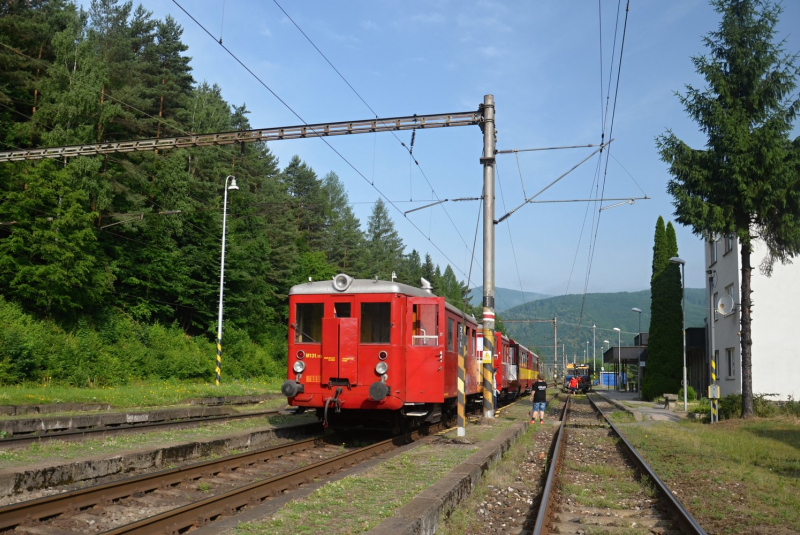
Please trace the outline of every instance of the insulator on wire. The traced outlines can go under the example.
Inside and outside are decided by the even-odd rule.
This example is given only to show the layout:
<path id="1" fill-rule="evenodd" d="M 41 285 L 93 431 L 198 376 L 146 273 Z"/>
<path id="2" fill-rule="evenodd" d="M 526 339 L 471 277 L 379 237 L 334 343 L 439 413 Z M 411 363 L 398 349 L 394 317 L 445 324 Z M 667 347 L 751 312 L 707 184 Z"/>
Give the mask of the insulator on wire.
<path id="1" fill-rule="evenodd" d="M 410 146 L 410 154 L 413 154 L 413 150 L 414 146 L 415 138 L 416 131 L 414 129 L 412 132 L 412 136 Z"/>

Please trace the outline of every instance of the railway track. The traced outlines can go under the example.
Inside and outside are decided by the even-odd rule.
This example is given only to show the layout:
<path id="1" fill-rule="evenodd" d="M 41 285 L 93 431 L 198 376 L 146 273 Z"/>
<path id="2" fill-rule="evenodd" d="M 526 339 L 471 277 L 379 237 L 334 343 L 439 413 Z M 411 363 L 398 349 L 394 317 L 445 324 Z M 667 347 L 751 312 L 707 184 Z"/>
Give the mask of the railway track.
<path id="1" fill-rule="evenodd" d="M 701 527 L 603 413 L 614 409 L 611 405 L 598 398 L 569 396 L 565 404 L 560 426 L 556 434 L 540 507 L 533 530 L 533 534 L 598 532 L 613 533 L 706 534 Z"/>
<path id="2" fill-rule="evenodd" d="M 149 432 L 189 428 L 214 423 L 221 423 L 229 421 L 256 418 L 266 418 L 280 414 L 285 411 L 277 409 L 247 412 L 241 412 L 233 414 L 196 417 L 143 423 L 128 423 L 100 426 L 82 429 L 61 431 L 59 430 L 19 435 L 0 439 L 0 449 L 26 446 L 33 443 L 46 442 L 52 440 L 79 440 L 110 437 L 115 435 L 133 432 Z"/>
<path id="3" fill-rule="evenodd" d="M 343 453 L 340 442 L 332 444 L 318 437 L 276 447 L 226 457 L 192 465 L 11 505 L 0 509 L 0 533 L 104 533 L 117 535 L 126 534 L 183 533 L 290 491 L 306 483 L 329 476 L 423 436 L 443 429 L 445 424 L 438 424 L 401 436 Z"/>

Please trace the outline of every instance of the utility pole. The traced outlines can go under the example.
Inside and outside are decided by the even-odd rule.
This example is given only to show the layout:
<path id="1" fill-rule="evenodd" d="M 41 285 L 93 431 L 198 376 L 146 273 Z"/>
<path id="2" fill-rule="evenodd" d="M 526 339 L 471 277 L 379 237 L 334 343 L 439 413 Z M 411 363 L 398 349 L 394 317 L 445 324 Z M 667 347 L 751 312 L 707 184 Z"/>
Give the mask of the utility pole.
<path id="1" fill-rule="evenodd" d="M 494 170 L 495 162 L 495 111 L 493 95 L 485 95 L 483 104 L 481 108 L 483 112 L 483 122 L 481 123 L 484 139 L 483 155 L 480 159 L 483 169 L 484 210 L 483 261 L 483 303 L 482 308 L 484 352 L 483 357 L 483 417 L 494 418 L 494 377 L 493 358 L 495 346 L 494 334 L 495 320 L 495 274 L 494 270 L 495 264 L 494 218 L 495 210 L 494 194 L 495 188 Z"/>
<path id="2" fill-rule="evenodd" d="M 556 379 L 557 377 L 557 322 L 556 317 L 553 318 L 554 334 L 554 372 L 556 375 Z"/>

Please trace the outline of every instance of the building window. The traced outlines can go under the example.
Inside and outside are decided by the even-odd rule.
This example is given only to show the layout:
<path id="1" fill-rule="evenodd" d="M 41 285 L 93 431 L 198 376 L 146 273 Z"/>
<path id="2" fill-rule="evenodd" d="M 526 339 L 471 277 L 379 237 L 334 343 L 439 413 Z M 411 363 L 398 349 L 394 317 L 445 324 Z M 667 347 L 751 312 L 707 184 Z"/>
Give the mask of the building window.
<path id="1" fill-rule="evenodd" d="M 718 304 L 719 300 L 717 291 L 713 295 L 713 307 L 714 311 L 713 313 L 714 317 L 714 321 L 717 321 L 719 315 L 717 309 Z"/>
<path id="2" fill-rule="evenodd" d="M 735 352 L 734 348 L 728 348 L 725 350 L 726 354 L 726 376 L 728 379 L 732 379 L 736 377 L 735 369 Z"/>
<path id="3" fill-rule="evenodd" d="M 730 252 L 733 248 L 734 238 L 732 234 L 728 234 L 725 238 L 725 250 L 724 254 L 726 254 Z"/>
<path id="4" fill-rule="evenodd" d="M 716 264 L 717 260 L 717 241 L 715 240 L 711 240 L 709 241 L 710 253 L 710 265 Z"/>
<path id="5" fill-rule="evenodd" d="M 721 372 L 719 365 L 719 350 L 714 350 L 713 372 L 713 376 L 712 381 L 716 381 L 720 378 Z"/>

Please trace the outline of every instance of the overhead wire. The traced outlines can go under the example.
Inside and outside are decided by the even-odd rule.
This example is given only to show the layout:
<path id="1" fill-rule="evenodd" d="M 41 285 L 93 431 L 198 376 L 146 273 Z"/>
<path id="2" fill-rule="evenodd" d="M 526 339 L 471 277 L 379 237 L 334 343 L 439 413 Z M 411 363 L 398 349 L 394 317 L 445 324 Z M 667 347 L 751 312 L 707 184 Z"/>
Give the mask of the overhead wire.
<path id="1" fill-rule="evenodd" d="M 523 300 L 523 304 L 527 304 L 525 293 L 523 287 L 519 268 L 519 264 L 516 255 L 509 221 L 505 223 L 508 231 L 510 244 L 514 263 L 518 279 L 521 294 Z M 497 183 L 500 191 L 501 201 L 504 211 L 506 210 L 504 196 L 502 186 L 502 181 L 500 177 L 499 166 L 495 163 L 495 169 L 497 176 Z M 507 309 L 509 307 L 506 302 Z"/>
<path id="2" fill-rule="evenodd" d="M 609 121 L 608 134 L 609 138 L 613 136 L 613 129 L 618 99 L 621 76 L 621 71 L 625 40 L 627 31 L 627 26 L 629 10 L 629 0 L 626 0 L 626 6 L 625 15 L 620 43 L 619 60 L 617 63 L 616 75 L 617 73 L 610 123 Z M 589 280 L 595 252 L 600 223 L 600 213 L 598 210 L 597 217 L 597 224 L 595 228 L 595 232 L 590 246 L 588 263 L 587 264 L 587 272 L 583 298 L 579 318 L 583 317 Z M 613 78 L 613 64 L 614 52 L 616 49 L 617 33 L 619 28 L 619 13 L 621 5 L 621 0 L 618 0 L 617 21 L 615 28 L 614 41 L 614 46 L 612 50 L 612 64 L 609 74 L 607 101 L 610 95 L 610 85 Z M 602 187 L 600 191 L 600 198 L 603 198 L 608 174 L 608 168 L 610 148 L 606 152 L 605 164 L 603 170 L 603 174 Z M 605 121 L 602 128 L 603 128 L 602 138 L 605 136 Z M 606 117 L 608 112 L 608 107 L 606 104 Z"/>
<path id="3" fill-rule="evenodd" d="M 305 125 L 310 124 L 272 89 L 226 46 L 218 41 L 220 47 L 266 89 L 297 118 Z M 378 194 L 398 212 L 402 214 L 401 210 L 373 183 L 340 152 L 334 147 L 323 137 L 317 137 L 324 143 L 366 182 L 372 186 Z M 171 1 L 182 11 L 199 27 L 210 37 L 217 42 L 213 35 L 192 15 L 182 6 L 175 0 Z M 456 269 L 466 276 L 466 274 L 433 240 L 428 237 L 427 239 L 436 250 Z M 412 221 L 406 217 L 410 224 L 423 236 L 425 236 L 424 232 Z"/>
<path id="4" fill-rule="evenodd" d="M 306 39 L 361 101 L 372 113 L 378 119 L 378 114 L 328 58 L 297 23 L 276 0 L 272 0 L 275 4 Z M 440 200 L 433 186 L 416 158 L 413 157 L 413 148 L 416 130 L 413 130 L 410 147 L 400 140 L 396 133 L 390 130 L 390 132 L 400 144 L 408 152 L 411 159 L 416 165 L 437 200 Z M 457 225 L 455 224 L 446 208 L 442 207 L 446 215 L 465 247 L 468 252 L 469 248 Z M 386 123 L 382 121 L 380 122 L 385 125 Z M 411 161 L 408 165 L 411 166 Z"/>

